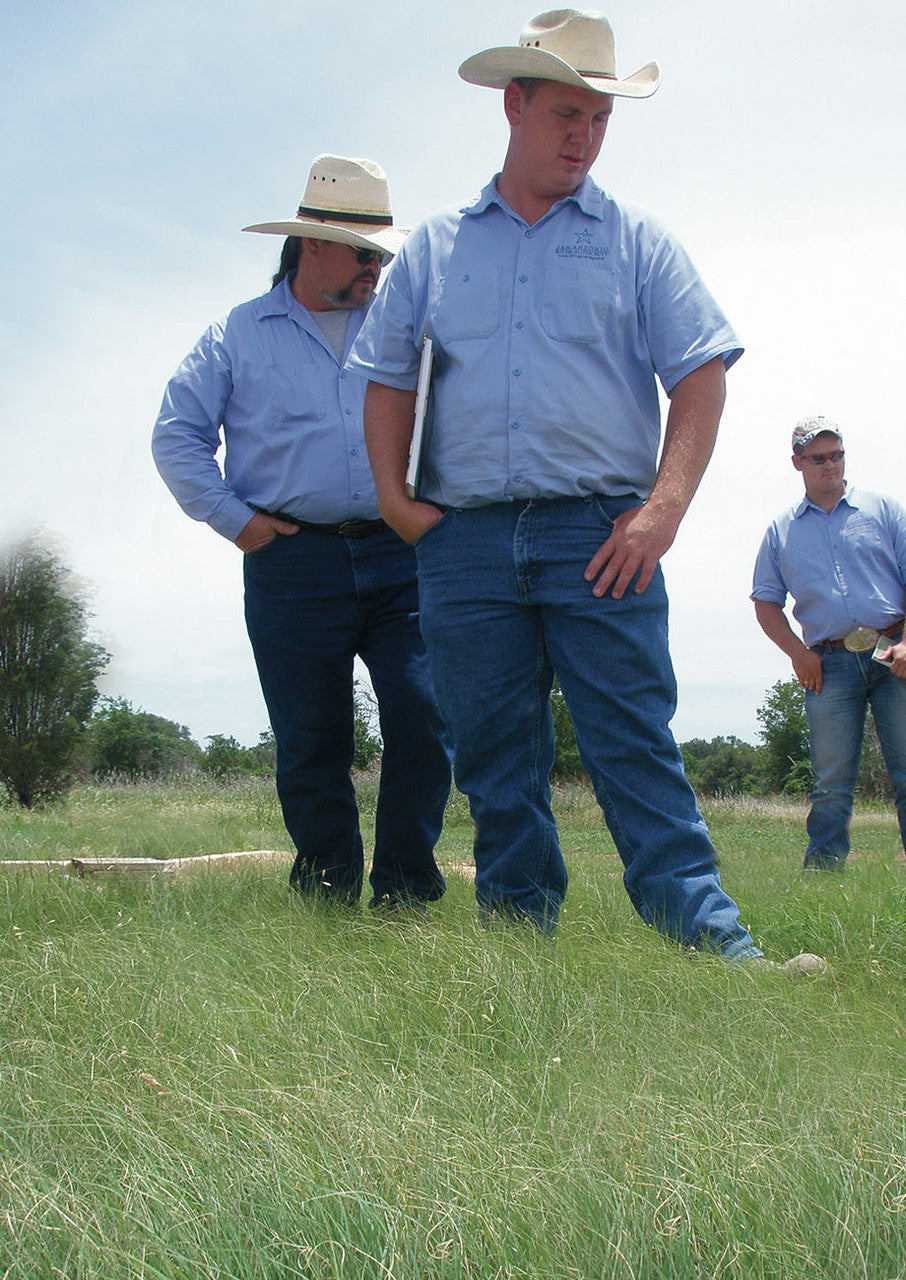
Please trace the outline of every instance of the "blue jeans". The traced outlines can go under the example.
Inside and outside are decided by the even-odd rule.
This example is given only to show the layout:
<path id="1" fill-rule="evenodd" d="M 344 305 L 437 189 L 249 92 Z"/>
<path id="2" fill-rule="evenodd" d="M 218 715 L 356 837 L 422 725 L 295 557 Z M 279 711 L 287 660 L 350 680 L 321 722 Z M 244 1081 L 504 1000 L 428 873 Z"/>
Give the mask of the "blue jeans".
<path id="1" fill-rule="evenodd" d="M 760 955 L 740 921 L 737 906 L 721 889 L 713 848 L 668 725 L 675 709 L 676 687 L 668 650 L 666 594 L 660 570 L 642 595 L 596 598 L 583 576 L 585 566 L 612 529 L 612 520 L 639 500 L 592 497 L 500 504 L 448 512 L 417 542 L 422 624 L 442 711 L 454 737 L 457 784 L 469 797 L 475 828 L 476 893 L 482 912 L 526 916 L 548 931 L 555 928 L 568 881 L 551 806 L 549 774 L 555 753 L 549 696 L 555 671 L 574 722 L 580 753 L 625 868 L 624 885 L 642 919 L 683 943 L 717 950 L 734 959 Z"/>
<path id="2" fill-rule="evenodd" d="M 277 787 L 286 826 L 298 852 L 290 877 L 295 888 L 351 901 L 358 898 L 363 882 L 363 848 L 351 771 L 354 754 L 354 658 L 358 654 L 368 668 L 378 703 L 383 746 L 371 886 L 376 897 L 388 894 L 433 901 L 443 894 L 446 884 L 433 856 L 451 783 L 450 751 L 434 695 L 419 625 L 415 559 L 411 550 L 389 529 L 363 539 L 347 539 L 318 531 L 300 530 L 293 536 L 279 537 L 244 559 L 246 622 L 277 747 Z"/>
<path id="3" fill-rule="evenodd" d="M 906 681 L 872 659 L 870 652 L 854 654 L 841 647 L 821 645 L 822 689 L 818 696 L 807 690 L 805 702 L 810 734 L 810 756 L 815 779 L 807 825 L 809 840 L 804 862 L 805 867 L 836 868 L 843 865 L 850 849 L 849 831 L 854 789 L 858 776 L 867 708 L 871 707 L 887 770 L 893 787 L 901 837 L 906 849 Z"/>

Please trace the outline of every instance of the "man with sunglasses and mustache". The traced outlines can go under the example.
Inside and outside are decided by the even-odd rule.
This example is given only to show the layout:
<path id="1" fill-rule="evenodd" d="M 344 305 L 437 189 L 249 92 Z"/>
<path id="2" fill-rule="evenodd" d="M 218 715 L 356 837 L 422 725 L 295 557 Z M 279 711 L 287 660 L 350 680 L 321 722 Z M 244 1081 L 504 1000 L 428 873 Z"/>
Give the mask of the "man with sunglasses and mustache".
<path id="1" fill-rule="evenodd" d="M 906 642 L 903 637 L 906 596 L 906 509 L 890 497 L 853 487 L 845 482 L 843 437 L 836 423 L 820 415 L 799 421 L 792 435 L 793 466 L 804 478 L 805 498 L 770 524 L 761 545 L 755 568 L 752 596 L 759 625 L 791 660 L 797 680 L 804 689 L 815 783 L 807 823 L 806 869 L 842 870 L 850 848 L 849 827 L 862 748 L 866 712 L 870 706 L 893 790 L 903 844 L 906 849 Z M 783 610 L 788 594 L 794 599 L 793 614 L 802 629 L 802 641 L 793 631 Z"/>
<path id="2" fill-rule="evenodd" d="M 153 435 L 153 455 L 161 475 L 185 512 L 233 542 L 244 554 L 245 618 L 277 748 L 277 788 L 285 822 L 297 850 L 290 886 L 305 897 L 355 907 L 364 881 L 364 856 L 351 770 L 354 755 L 354 660 L 358 655 L 368 669 L 378 702 L 383 751 L 371 875 L 372 906 L 387 914 L 416 911 L 442 895 L 446 884 L 433 856 L 451 783 L 450 756 L 419 629 L 416 565 L 413 551 L 380 518 L 363 435 L 364 378 L 342 367 L 370 305 L 382 266 L 394 256 L 408 232 L 393 225 L 386 175 L 373 161 L 323 155 L 314 160 L 299 211 L 288 219 L 244 228 L 285 237 L 279 267 L 269 292 L 235 308 L 207 330 L 168 384 Z M 226 445 L 223 472 L 215 458 L 222 442 Z"/>

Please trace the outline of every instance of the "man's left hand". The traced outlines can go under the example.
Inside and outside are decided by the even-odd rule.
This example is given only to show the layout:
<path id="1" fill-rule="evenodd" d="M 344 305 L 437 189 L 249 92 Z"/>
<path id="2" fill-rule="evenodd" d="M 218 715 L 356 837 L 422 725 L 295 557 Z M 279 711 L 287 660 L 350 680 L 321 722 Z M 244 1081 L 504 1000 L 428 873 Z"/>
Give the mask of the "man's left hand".
<path id="1" fill-rule="evenodd" d="M 597 577 L 593 590 L 595 596 L 602 596 L 611 588 L 614 599 L 621 599 L 636 573 L 638 577 L 634 590 L 636 594 L 641 594 L 647 587 L 661 558 L 673 543 L 678 525 L 663 515 L 656 513 L 646 504 L 624 513 L 615 519 L 613 532 L 598 550 L 586 568 L 584 576 L 589 583 Z"/>

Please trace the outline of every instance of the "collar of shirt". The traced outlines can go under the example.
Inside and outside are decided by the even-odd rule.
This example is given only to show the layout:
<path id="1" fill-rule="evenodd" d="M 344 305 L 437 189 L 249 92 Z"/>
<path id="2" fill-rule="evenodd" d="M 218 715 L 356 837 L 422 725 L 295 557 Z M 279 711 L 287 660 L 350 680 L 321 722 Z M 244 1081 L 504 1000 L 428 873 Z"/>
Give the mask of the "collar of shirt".
<path id="1" fill-rule="evenodd" d="M 842 502 L 854 509 L 858 509 L 859 504 L 855 497 L 855 492 L 852 485 L 847 484 L 843 494 L 831 512 L 825 512 L 823 508 L 809 499 L 807 494 L 794 509 L 793 516 L 797 519 L 804 515 L 807 510 L 811 509 L 826 515 L 833 514 Z"/>
<path id="2" fill-rule="evenodd" d="M 281 316 L 294 321 L 322 346 L 338 364 L 342 365 L 343 361 L 338 359 L 324 332 L 312 313 L 297 300 L 291 289 L 292 272 L 261 299 L 261 306 L 258 312 L 259 321 Z M 364 307 L 350 309 L 350 318 L 346 333 L 344 356 L 348 354 L 350 348 L 373 301 L 373 296 Z"/>
<path id="3" fill-rule="evenodd" d="M 578 206 L 583 214 L 603 222 L 602 191 L 587 174 L 579 187 L 570 195 L 555 203 L 540 221 L 544 221 L 567 203 L 572 203 Z M 472 202 L 461 206 L 460 211 L 465 217 L 472 217 L 484 214 L 492 204 L 496 204 L 511 217 L 524 224 L 525 220 L 514 210 L 500 194 L 497 188 L 497 182 L 501 174 L 497 173 Z"/>
<path id="4" fill-rule="evenodd" d="M 298 311 L 297 319 L 309 317 L 307 309 L 303 307 L 293 295 L 291 289 L 291 280 L 294 273 L 290 273 L 276 286 L 260 299 L 259 319 L 280 315 L 291 317 Z"/>

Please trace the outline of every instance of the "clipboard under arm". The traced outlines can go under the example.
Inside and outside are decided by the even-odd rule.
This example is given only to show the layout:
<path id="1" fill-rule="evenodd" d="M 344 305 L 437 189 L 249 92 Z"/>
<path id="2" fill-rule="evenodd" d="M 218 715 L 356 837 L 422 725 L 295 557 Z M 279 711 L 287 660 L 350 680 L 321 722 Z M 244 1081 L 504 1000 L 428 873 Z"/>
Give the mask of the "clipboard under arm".
<path id="1" fill-rule="evenodd" d="M 425 437 L 425 431 L 429 400 L 430 384 L 433 360 L 433 340 L 425 334 L 423 338 L 417 385 L 413 429 L 405 485 L 406 494 L 411 499 L 417 499 Z"/>

